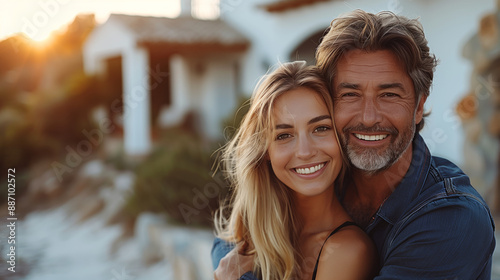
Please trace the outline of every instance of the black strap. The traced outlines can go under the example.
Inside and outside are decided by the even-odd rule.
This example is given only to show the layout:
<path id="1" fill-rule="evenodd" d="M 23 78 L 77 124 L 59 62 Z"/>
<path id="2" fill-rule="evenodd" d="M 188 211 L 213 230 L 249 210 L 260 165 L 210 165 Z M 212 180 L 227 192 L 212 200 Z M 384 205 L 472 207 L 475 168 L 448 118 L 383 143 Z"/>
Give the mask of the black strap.
<path id="1" fill-rule="evenodd" d="M 315 280 L 316 278 L 317 270 L 321 253 L 324 246 L 327 240 L 334 234 L 344 227 L 352 225 L 357 225 L 356 223 L 349 221 L 347 221 L 345 222 L 333 230 L 325 240 L 322 246 L 318 255 L 316 263 L 314 269 L 312 277 L 312 280 Z"/>

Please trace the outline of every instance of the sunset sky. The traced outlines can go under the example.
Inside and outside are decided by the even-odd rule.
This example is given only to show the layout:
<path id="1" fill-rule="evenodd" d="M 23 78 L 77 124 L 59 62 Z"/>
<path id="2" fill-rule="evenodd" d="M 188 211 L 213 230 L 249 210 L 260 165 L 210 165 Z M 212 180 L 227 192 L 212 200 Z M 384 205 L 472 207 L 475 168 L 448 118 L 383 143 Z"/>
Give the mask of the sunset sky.
<path id="1" fill-rule="evenodd" d="M 56 30 L 71 22 L 77 14 L 84 13 L 95 13 L 97 22 L 104 22 L 111 13 L 120 13 L 157 16 L 176 17 L 180 11 L 180 0 L 21 0 L 17 1 L 7 0 L 0 0 L 0 40 L 17 33 L 23 32 L 31 38 L 38 41 L 46 39 L 52 31 Z M 219 0 L 199 0 L 193 2 L 202 2 L 205 4 L 210 4 L 217 3 Z"/>

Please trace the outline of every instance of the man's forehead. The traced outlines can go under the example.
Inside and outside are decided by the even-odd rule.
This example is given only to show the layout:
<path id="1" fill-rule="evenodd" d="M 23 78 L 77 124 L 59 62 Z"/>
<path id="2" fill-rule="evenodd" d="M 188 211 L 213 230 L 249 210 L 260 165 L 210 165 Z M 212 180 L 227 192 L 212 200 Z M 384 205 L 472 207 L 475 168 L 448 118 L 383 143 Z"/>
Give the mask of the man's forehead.
<path id="1" fill-rule="evenodd" d="M 380 50 L 371 52 L 367 52 L 362 50 L 351 50 L 342 56 L 337 65 L 337 73 L 343 71 L 357 71 L 370 72 L 391 71 L 395 71 L 406 72 L 405 68 L 392 51 L 388 50 Z"/>
<path id="2" fill-rule="evenodd" d="M 368 82 L 373 83 L 378 87 L 385 88 L 393 87 L 393 85 L 413 85 L 412 81 L 405 68 L 391 51 L 386 50 L 371 52 L 366 52 L 359 50 L 353 50 L 344 55 L 337 65 L 336 73 L 333 80 L 335 88 L 341 86 L 344 88 L 350 88 L 354 89 L 360 85 Z"/>

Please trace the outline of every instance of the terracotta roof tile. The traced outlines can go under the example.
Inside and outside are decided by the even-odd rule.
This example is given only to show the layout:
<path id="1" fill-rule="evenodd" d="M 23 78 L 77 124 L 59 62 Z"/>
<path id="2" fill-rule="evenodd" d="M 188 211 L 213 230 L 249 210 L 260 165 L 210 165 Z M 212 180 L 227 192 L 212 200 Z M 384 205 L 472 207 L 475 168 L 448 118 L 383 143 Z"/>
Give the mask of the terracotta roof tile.
<path id="1" fill-rule="evenodd" d="M 314 4 L 314 3 L 330 1 L 331 0 L 279 0 L 277 1 L 262 5 L 260 6 L 269 12 L 277 12 L 277 13 L 286 11 L 291 9 L 295 9 L 304 6 Z"/>
<path id="2" fill-rule="evenodd" d="M 221 44 L 223 45 L 242 44 L 250 43 L 243 35 L 223 21 L 219 20 L 203 20 L 187 17 L 174 18 L 141 16 L 117 14 L 111 14 L 109 20 L 118 21 L 124 24 L 129 30 L 133 32 L 137 39 L 141 43 L 166 43 L 189 44 Z"/>

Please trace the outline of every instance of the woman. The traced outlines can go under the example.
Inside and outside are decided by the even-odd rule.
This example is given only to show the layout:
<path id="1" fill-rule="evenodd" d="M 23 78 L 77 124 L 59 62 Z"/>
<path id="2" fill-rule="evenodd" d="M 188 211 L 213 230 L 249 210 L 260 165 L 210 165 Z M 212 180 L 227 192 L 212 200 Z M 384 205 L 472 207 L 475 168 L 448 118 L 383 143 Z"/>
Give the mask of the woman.
<path id="1" fill-rule="evenodd" d="M 304 62 L 285 63 L 263 79 L 252 97 L 250 107 L 234 137 L 223 149 L 222 162 L 233 188 L 233 193 L 229 204 L 230 214 L 226 220 L 220 214 L 215 220 L 218 237 L 237 244 L 243 254 L 254 256 L 251 263 L 254 272 L 262 279 L 369 279 L 374 268 L 375 250 L 370 240 L 361 229 L 355 226 L 336 198 L 334 186 L 342 183 L 346 164 L 339 145 L 332 115 L 332 101 L 326 85 L 315 68 L 306 66 Z"/>

